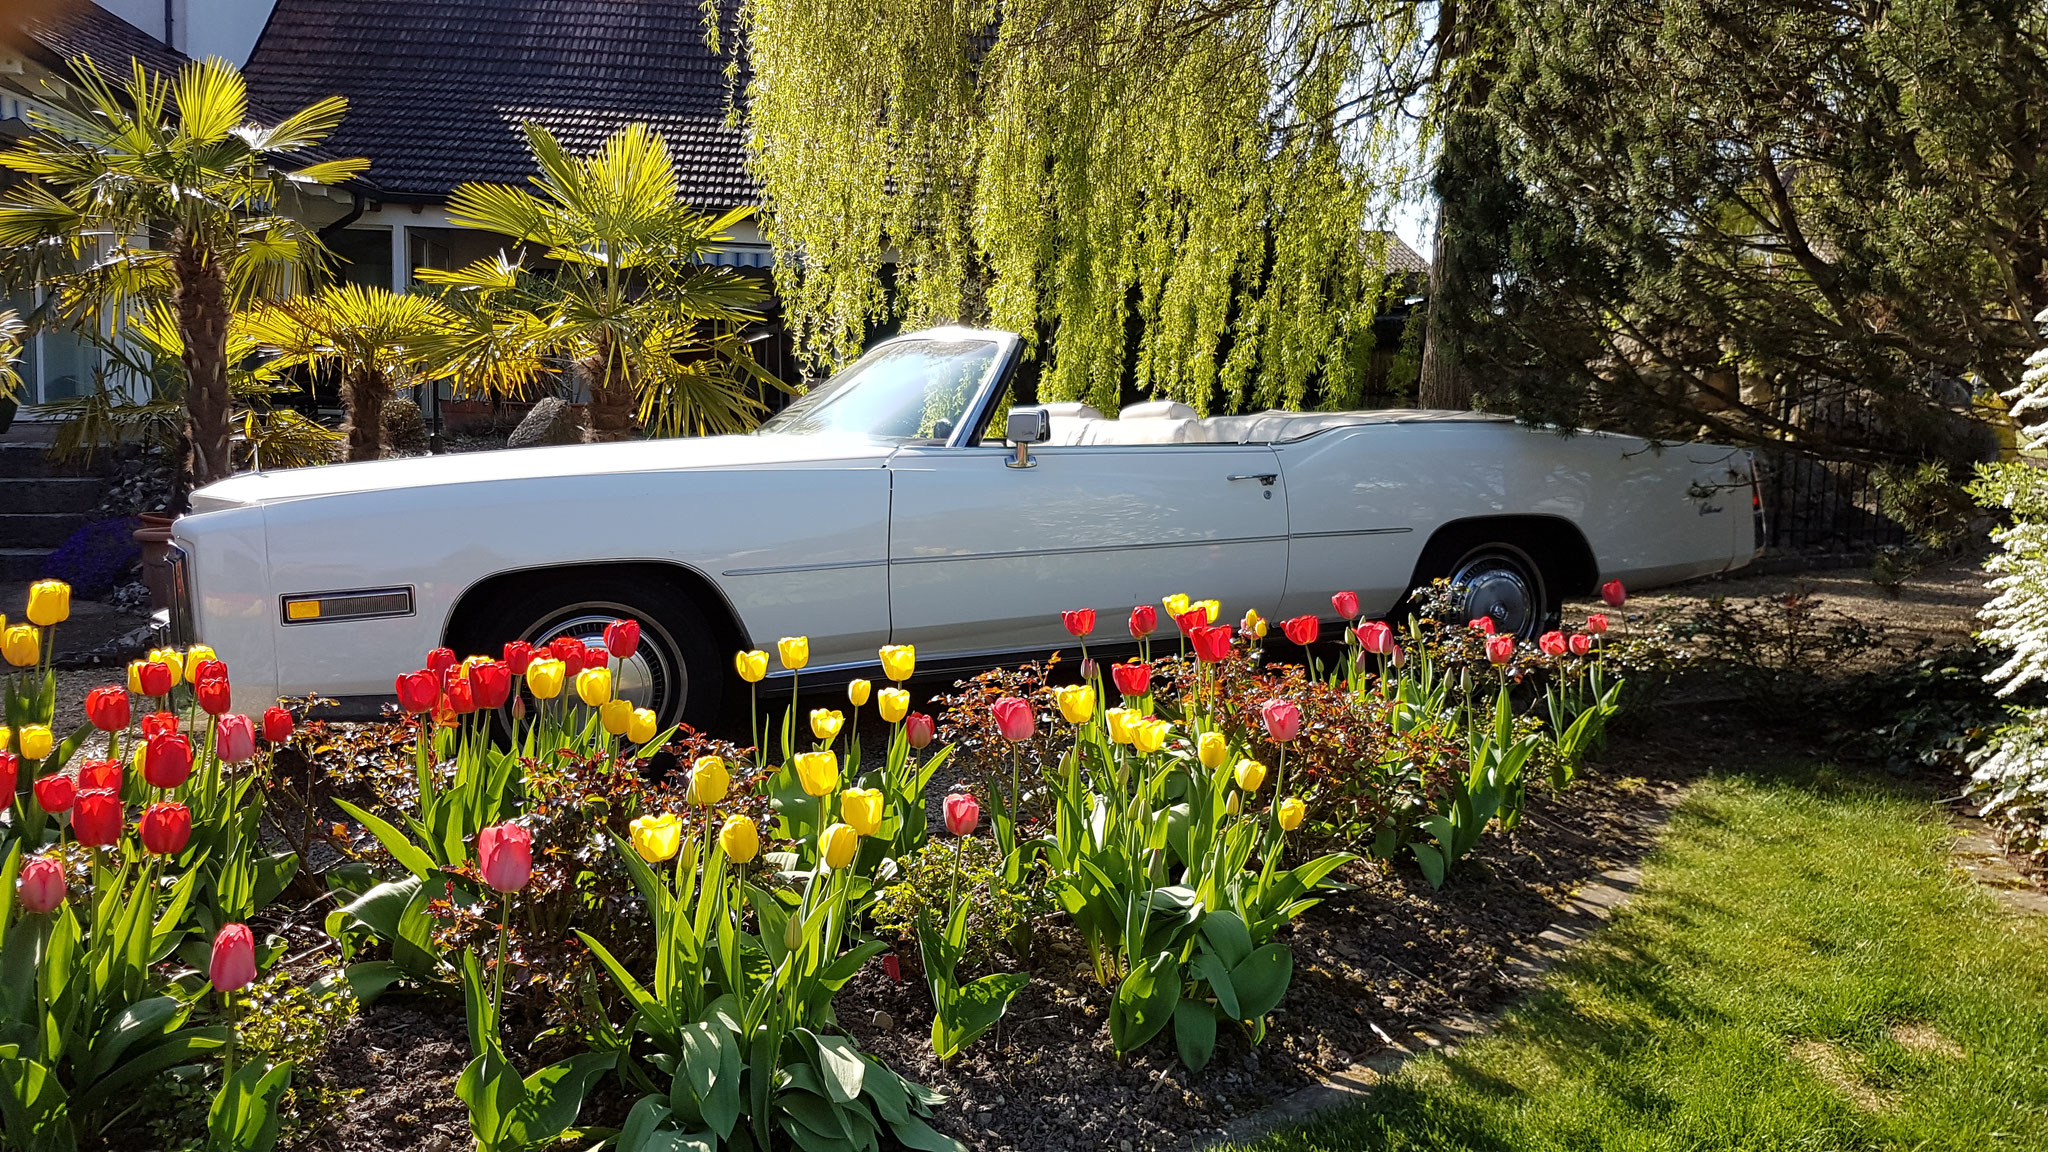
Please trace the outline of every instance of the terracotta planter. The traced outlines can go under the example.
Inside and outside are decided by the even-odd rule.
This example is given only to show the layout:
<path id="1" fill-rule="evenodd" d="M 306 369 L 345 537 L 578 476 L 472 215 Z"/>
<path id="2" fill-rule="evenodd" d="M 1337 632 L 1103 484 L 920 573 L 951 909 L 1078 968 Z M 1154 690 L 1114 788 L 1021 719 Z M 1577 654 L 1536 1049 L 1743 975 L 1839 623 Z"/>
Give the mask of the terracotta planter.
<path id="1" fill-rule="evenodd" d="M 141 551 L 140 565 L 142 581 L 149 591 L 151 607 L 156 610 L 171 608 L 172 588 L 170 556 L 171 544 L 171 526 L 176 517 L 155 513 L 143 513 L 138 518 L 142 525 L 132 533 Z"/>

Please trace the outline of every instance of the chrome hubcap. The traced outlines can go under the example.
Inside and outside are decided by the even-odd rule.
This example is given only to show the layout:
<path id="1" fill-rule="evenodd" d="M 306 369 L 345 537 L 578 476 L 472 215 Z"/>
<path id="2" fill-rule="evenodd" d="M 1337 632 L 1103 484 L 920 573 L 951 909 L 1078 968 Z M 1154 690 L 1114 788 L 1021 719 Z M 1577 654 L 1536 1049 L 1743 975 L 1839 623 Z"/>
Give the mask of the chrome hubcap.
<path id="1" fill-rule="evenodd" d="M 613 697 L 630 701 L 636 707 L 653 709 L 662 714 L 665 722 L 680 713 L 688 692 L 687 671 L 670 654 L 676 650 L 658 626 L 621 606 L 583 604 L 564 609 L 544 620 L 525 637 L 537 648 L 566 636 L 591 645 L 602 645 L 605 627 L 622 618 L 638 619 L 642 628 L 641 641 L 633 656 L 622 660 L 613 656 Z"/>
<path id="2" fill-rule="evenodd" d="M 1533 635 L 1540 613 L 1537 595 L 1521 571 L 1505 558 L 1496 555 L 1473 558 L 1452 575 L 1452 582 L 1465 588 L 1463 607 L 1467 620 L 1484 616 L 1493 620 L 1496 632 L 1526 638 Z"/>

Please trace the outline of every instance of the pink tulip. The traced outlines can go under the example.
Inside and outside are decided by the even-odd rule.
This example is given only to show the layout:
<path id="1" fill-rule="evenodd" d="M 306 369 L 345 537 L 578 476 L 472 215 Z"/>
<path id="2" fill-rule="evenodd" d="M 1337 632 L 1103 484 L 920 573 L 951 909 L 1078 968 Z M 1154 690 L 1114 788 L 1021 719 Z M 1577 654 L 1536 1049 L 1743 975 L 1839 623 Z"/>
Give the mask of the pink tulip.
<path id="1" fill-rule="evenodd" d="M 255 728 L 249 717 L 241 714 L 227 714 L 219 717 L 216 726 L 215 752 L 222 761 L 239 762 L 251 759 L 255 753 Z"/>
<path id="2" fill-rule="evenodd" d="M 1596 635 L 1605 633 L 1609 627 L 1609 621 L 1604 614 L 1595 613 L 1587 615 L 1586 628 L 1587 632 Z"/>
<path id="3" fill-rule="evenodd" d="M 971 834 L 978 825 L 980 811 L 977 800 L 969 793 L 951 793 L 945 797 L 942 808 L 945 825 L 949 833 L 955 836 L 965 836 Z"/>
<path id="4" fill-rule="evenodd" d="M 1389 663 L 1397 669 L 1405 665 L 1405 650 L 1399 645 L 1395 645 L 1389 654 Z"/>
<path id="5" fill-rule="evenodd" d="M 1299 706 L 1289 699 L 1273 699 L 1265 702 L 1261 707 L 1261 717 L 1269 737 L 1273 742 L 1284 743 L 1292 740 L 1299 734 L 1302 718 Z"/>
<path id="6" fill-rule="evenodd" d="M 991 712 L 999 733 L 1004 739 L 1014 742 L 1021 742 L 1031 739 L 1035 733 L 1036 721 L 1035 713 L 1029 702 L 1017 697 L 1003 697 L 991 704 Z"/>
<path id="7" fill-rule="evenodd" d="M 1513 637 L 1504 635 L 1491 637 L 1486 643 L 1486 653 L 1489 661 L 1495 665 L 1506 665 L 1514 658 L 1516 644 Z"/>
<path id="8" fill-rule="evenodd" d="M 1495 623 L 1490 616 L 1483 616 L 1472 619 L 1468 623 L 1469 627 L 1473 629 L 1489 635 L 1493 634 L 1495 630 Z"/>
<path id="9" fill-rule="evenodd" d="M 931 743 L 935 735 L 935 722 L 933 717 L 927 714 L 912 712 L 905 718 L 905 729 L 907 741 L 913 749 L 922 749 Z"/>
<path id="10" fill-rule="evenodd" d="M 1392 628 L 1383 621 L 1370 621 L 1360 625 L 1357 629 L 1357 636 L 1364 651 L 1376 655 L 1389 655 L 1395 646 Z"/>
<path id="11" fill-rule="evenodd" d="M 1628 597 L 1625 588 L 1620 580 L 1611 580 L 1602 585 L 1600 594 L 1603 601 L 1611 608 L 1621 608 L 1626 602 Z"/>
<path id="12" fill-rule="evenodd" d="M 255 981 L 257 974 L 253 937 L 248 927 L 241 923 L 229 923 L 220 930 L 213 943 L 209 971 L 209 977 L 215 989 L 223 993 L 232 993 L 246 987 Z"/>
<path id="13" fill-rule="evenodd" d="M 1594 637 L 1589 634 L 1580 633 L 1572 635 L 1569 639 L 1570 652 L 1580 656 L 1584 656 L 1590 653 L 1594 646 Z"/>
<path id="14" fill-rule="evenodd" d="M 501 892 L 512 892 L 524 888 L 531 877 L 531 832 L 510 822 L 485 827 L 478 834 L 477 845 L 483 879 L 492 888 Z"/>
<path id="15" fill-rule="evenodd" d="M 51 912 L 61 904 L 66 896 L 67 884 L 62 865 L 47 856 L 37 856 L 27 861 L 20 870 L 17 888 L 17 898 L 26 911 L 39 914 Z"/>
<path id="16" fill-rule="evenodd" d="M 1332 596 L 1332 603 L 1338 615 L 1345 620 L 1354 620 L 1361 614 L 1360 603 L 1356 593 L 1352 591 L 1340 591 Z"/>
<path id="17" fill-rule="evenodd" d="M 1540 650 L 1547 655 L 1554 656 L 1564 655 L 1568 650 L 1569 646 L 1565 636 L 1562 632 L 1553 630 L 1542 635 L 1538 641 Z"/>

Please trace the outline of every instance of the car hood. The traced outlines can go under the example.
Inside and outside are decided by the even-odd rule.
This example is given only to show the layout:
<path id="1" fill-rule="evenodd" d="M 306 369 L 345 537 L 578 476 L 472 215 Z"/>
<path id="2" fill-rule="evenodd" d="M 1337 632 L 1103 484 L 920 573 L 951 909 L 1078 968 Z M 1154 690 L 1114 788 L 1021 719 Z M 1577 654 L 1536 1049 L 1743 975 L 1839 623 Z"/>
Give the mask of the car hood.
<path id="1" fill-rule="evenodd" d="M 879 465 L 894 451 L 891 446 L 861 439 L 806 435 L 738 435 L 496 450 L 245 473 L 199 489 L 191 496 L 193 513 L 364 492 L 479 484 L 501 481 L 665 471 L 799 466 L 808 464 Z"/>

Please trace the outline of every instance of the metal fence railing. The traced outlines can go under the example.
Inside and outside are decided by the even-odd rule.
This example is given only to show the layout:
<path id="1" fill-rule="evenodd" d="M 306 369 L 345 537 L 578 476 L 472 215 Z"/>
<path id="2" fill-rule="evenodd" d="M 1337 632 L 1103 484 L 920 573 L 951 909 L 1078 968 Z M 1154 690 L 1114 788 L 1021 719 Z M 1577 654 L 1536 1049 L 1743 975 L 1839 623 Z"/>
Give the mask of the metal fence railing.
<path id="1" fill-rule="evenodd" d="M 1881 512 L 1874 465 L 1818 459 L 1793 449 L 1758 448 L 1769 551 L 1788 554 L 1869 554 L 1884 546 L 1906 543 L 1905 528 Z M 1877 419 L 1864 406 L 1845 399 L 1780 401 L 1778 418 L 1825 435 L 1831 441 L 1852 443 L 1878 436 Z"/>

